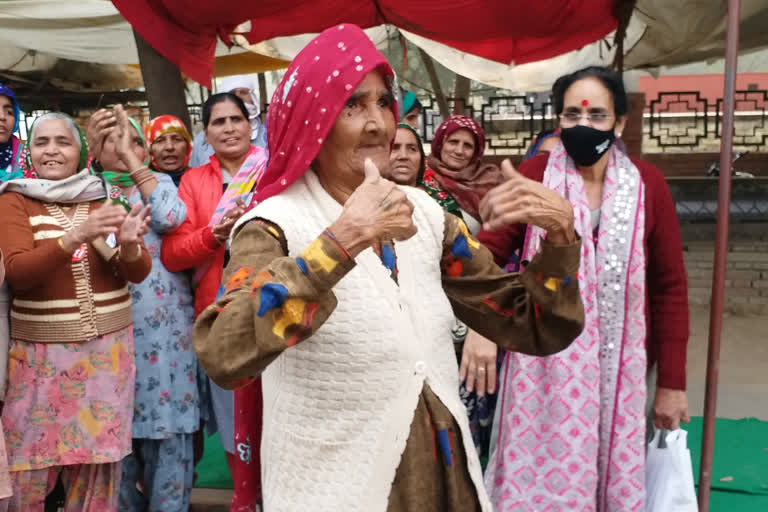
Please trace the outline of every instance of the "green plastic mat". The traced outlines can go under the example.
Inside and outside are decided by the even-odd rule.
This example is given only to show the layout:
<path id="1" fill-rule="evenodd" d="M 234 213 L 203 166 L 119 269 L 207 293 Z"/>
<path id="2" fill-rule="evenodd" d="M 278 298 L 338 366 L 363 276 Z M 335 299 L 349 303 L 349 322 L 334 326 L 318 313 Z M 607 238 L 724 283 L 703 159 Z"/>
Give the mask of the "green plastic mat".
<path id="1" fill-rule="evenodd" d="M 718 419 L 716 425 L 710 512 L 768 512 L 768 422 L 763 422 L 753 418 L 738 420 Z M 223 449 L 217 435 L 206 438 L 204 457 L 196 467 L 198 475 L 196 487 L 205 488 L 232 489 L 232 483 Z M 683 427 L 689 432 L 688 445 L 692 456 L 694 476 L 698 484 L 702 434 L 702 417 L 694 417 L 691 424 Z"/>
<path id="2" fill-rule="evenodd" d="M 232 489 L 233 485 L 226 459 L 225 452 L 219 440 L 218 433 L 206 438 L 205 443 L 204 455 L 196 467 L 197 479 L 195 483 L 195 487 L 200 488 L 226 489 Z"/>
<path id="3" fill-rule="evenodd" d="M 752 418 L 740 419 L 742 420 L 717 419 L 715 429 L 715 445 L 712 474 L 712 490 L 746 493 L 757 495 L 768 496 L 768 423 Z M 698 485 L 702 436 L 702 417 L 694 417 L 690 424 L 683 427 L 689 432 L 688 444 L 692 457 L 694 477 Z M 768 506 L 761 511 L 768 512 Z"/>

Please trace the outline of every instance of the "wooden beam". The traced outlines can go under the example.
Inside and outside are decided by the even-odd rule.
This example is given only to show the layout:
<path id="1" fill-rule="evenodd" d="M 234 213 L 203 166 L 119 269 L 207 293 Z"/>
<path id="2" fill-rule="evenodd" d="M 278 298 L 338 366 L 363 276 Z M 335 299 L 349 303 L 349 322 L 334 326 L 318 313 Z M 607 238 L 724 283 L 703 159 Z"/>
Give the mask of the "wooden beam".
<path id="1" fill-rule="evenodd" d="M 186 102 L 185 85 L 178 67 L 169 61 L 152 47 L 134 30 L 140 66 L 146 91 L 151 117 L 168 114 L 178 117 L 192 133 L 191 121 Z"/>
<path id="2" fill-rule="evenodd" d="M 444 120 L 450 117 L 450 111 L 447 100 L 443 91 L 432 59 L 423 49 L 418 48 L 420 55 L 430 78 L 431 84 L 438 102 L 440 113 Z"/>
<path id="3" fill-rule="evenodd" d="M 463 75 L 456 74 L 454 89 L 454 110 L 453 115 L 462 115 L 465 113 L 465 109 L 468 105 L 471 86 L 471 80 Z"/>
<path id="4" fill-rule="evenodd" d="M 259 96 L 261 115 L 262 120 L 266 122 L 266 117 L 265 113 L 269 99 L 267 96 L 266 80 L 265 73 L 262 72 L 257 75 L 258 80 Z"/>

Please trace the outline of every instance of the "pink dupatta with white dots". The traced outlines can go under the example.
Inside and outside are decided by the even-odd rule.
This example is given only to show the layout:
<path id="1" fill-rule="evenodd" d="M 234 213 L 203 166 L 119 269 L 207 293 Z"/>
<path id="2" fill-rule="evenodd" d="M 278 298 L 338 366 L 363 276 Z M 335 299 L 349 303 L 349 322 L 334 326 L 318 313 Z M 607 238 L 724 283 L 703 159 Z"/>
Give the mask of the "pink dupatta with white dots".
<path id="1" fill-rule="evenodd" d="M 599 227 L 594 233 L 583 179 L 561 144 L 551 153 L 542 183 L 569 200 L 574 208 L 576 230 L 583 240 L 578 282 L 585 307 L 585 329 L 569 348 L 553 356 L 541 358 L 507 353 L 500 381 L 498 440 L 485 474 L 486 485 L 496 510 L 513 511 L 644 512 L 645 487 L 644 476 L 645 443 L 646 359 L 644 216 L 644 187 L 638 170 L 624 153 L 612 147 L 605 178 Z M 532 259 L 544 234 L 540 228 L 528 227 L 522 259 Z"/>

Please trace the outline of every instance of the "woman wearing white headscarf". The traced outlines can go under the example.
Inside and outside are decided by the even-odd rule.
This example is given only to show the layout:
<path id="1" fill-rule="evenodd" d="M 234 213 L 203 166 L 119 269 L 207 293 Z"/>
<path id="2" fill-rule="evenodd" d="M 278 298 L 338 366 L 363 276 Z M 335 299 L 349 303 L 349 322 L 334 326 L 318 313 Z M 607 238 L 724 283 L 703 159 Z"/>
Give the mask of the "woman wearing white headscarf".
<path id="1" fill-rule="evenodd" d="M 255 90 L 252 78 L 248 75 L 237 75 L 224 78 L 221 83 L 218 92 L 230 92 L 238 96 L 244 103 L 247 109 L 252 128 L 251 139 L 251 144 L 258 147 L 266 148 L 267 144 L 266 129 L 260 118 L 260 103 L 259 98 Z M 206 164 L 214 151 L 213 147 L 205 141 L 205 134 L 202 130 L 195 137 L 193 143 L 193 149 L 190 159 L 189 168 L 197 167 Z"/>

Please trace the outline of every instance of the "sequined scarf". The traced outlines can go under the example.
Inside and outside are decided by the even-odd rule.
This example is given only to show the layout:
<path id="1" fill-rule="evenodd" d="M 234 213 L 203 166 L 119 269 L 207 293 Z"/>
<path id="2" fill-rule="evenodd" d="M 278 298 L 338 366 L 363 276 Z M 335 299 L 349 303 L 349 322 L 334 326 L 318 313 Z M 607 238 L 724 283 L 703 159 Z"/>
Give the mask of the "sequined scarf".
<path id="1" fill-rule="evenodd" d="M 540 510 L 549 507 L 561 509 L 606 512 L 644 510 L 645 488 L 644 480 L 646 373 L 646 348 L 644 222 L 644 187 L 639 172 L 626 155 L 614 147 L 611 152 L 604 182 L 600 224 L 595 238 L 583 179 L 560 143 L 550 156 L 542 183 L 569 200 L 574 208 L 576 229 L 583 240 L 578 282 L 585 307 L 585 329 L 569 348 L 553 356 L 540 358 L 511 353 L 506 355 L 500 381 L 498 440 L 486 473 L 486 484 L 497 509 L 505 510 L 514 503 Z M 521 259 L 530 259 L 537 253 L 543 233 L 540 228 L 529 227 Z"/>

